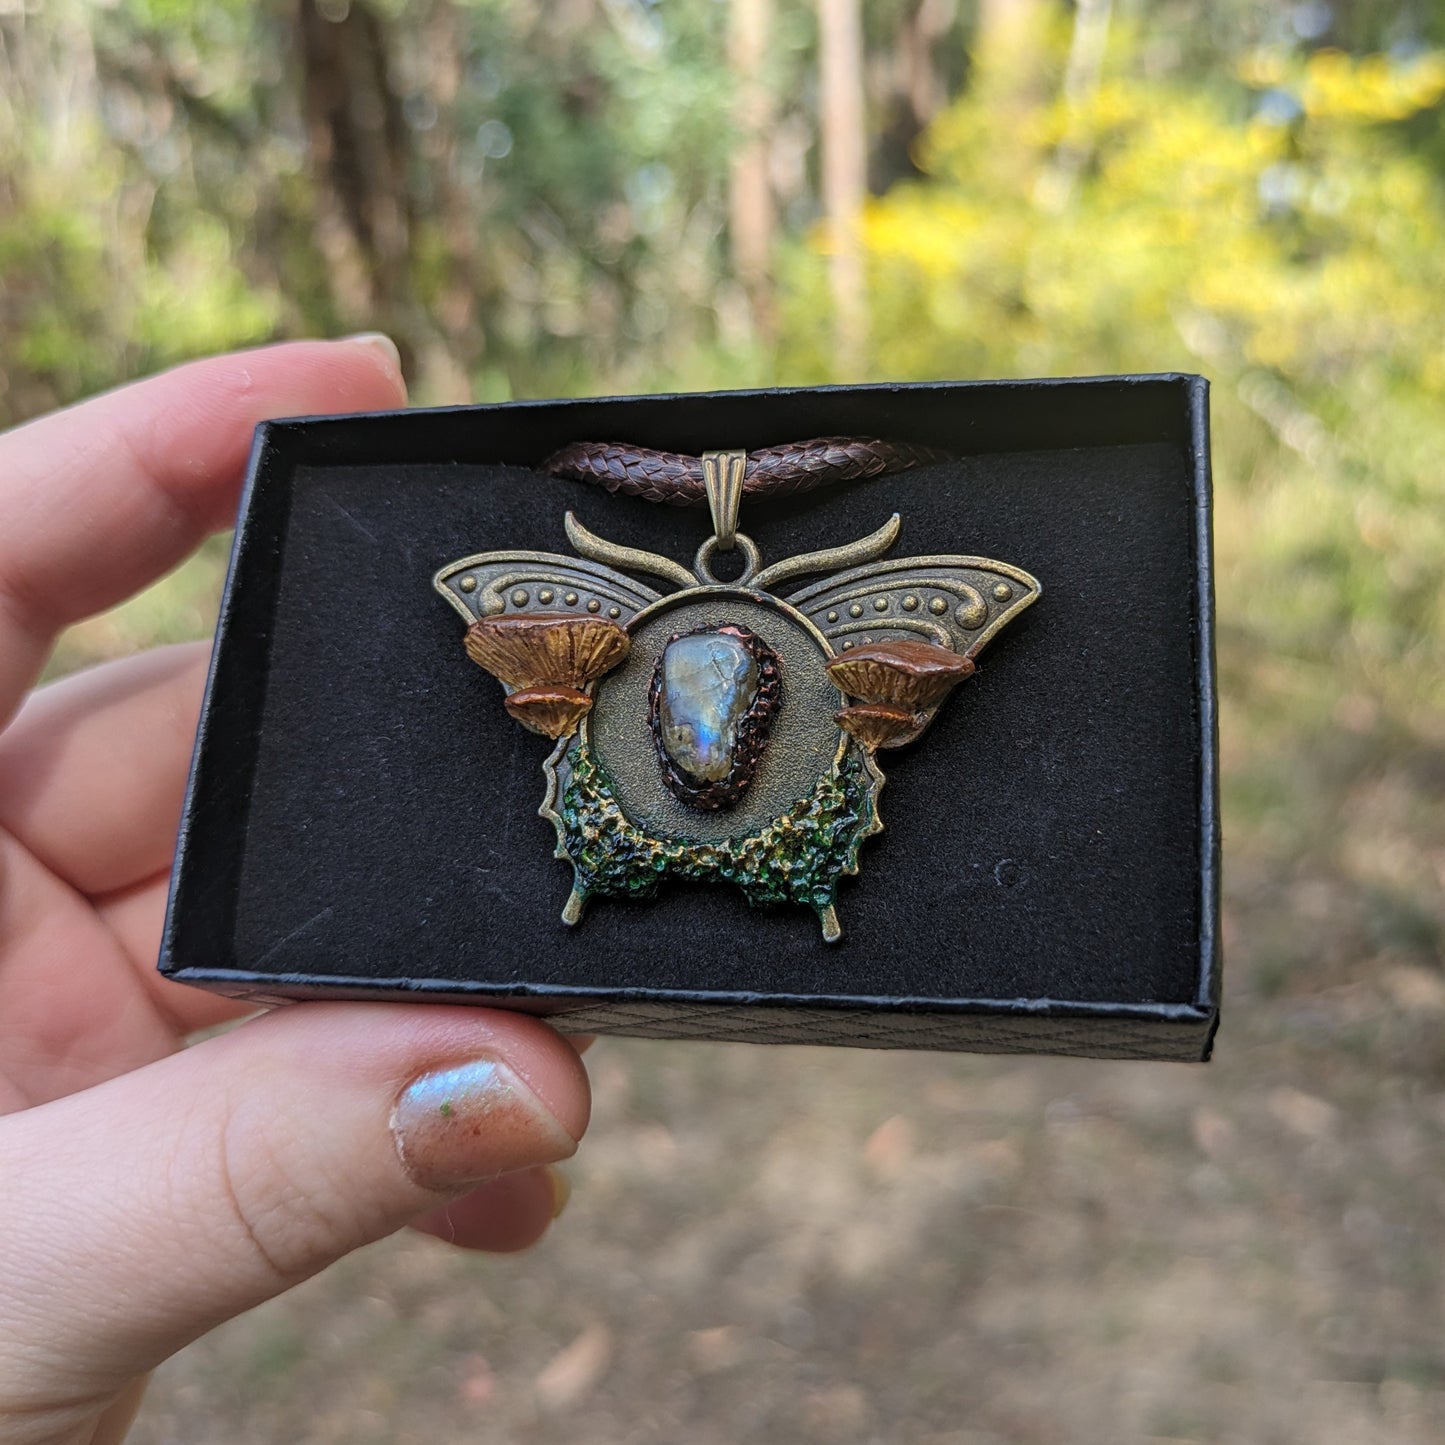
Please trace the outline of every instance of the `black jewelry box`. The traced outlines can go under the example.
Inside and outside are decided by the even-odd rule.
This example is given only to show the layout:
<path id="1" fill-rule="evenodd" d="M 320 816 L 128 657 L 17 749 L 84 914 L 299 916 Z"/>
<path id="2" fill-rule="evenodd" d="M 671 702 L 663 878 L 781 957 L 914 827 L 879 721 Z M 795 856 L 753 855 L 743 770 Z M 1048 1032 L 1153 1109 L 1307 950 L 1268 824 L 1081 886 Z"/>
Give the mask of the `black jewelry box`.
<path id="1" fill-rule="evenodd" d="M 258 428 L 181 828 L 160 966 L 173 979 L 260 1001 L 327 997 L 475 1002 L 541 1013 L 571 1032 L 1197 1060 L 1208 1056 L 1219 1004 L 1218 861 L 1207 384 L 1197 376 L 1161 375 L 1073 380 L 898 385 L 533 403 L 272 422 Z M 881 834 L 864 845 L 861 876 L 845 879 L 837 899 L 845 936 L 828 946 L 807 909 L 752 909 L 730 885 L 669 884 L 647 904 L 595 899 L 577 928 L 559 921 L 572 879 L 538 810 L 549 740 L 521 731 L 504 712 L 500 685 L 466 659 L 458 618 L 432 588 L 436 569 L 468 553 L 519 548 L 568 553 L 564 512 L 610 540 L 687 561 L 710 530 L 706 512 L 628 499 L 534 469 L 567 441 L 616 441 L 693 454 L 840 434 L 939 447 L 950 458 L 909 471 L 744 506 L 740 525 L 770 560 L 854 540 L 900 512 L 904 528 L 893 555 L 951 552 L 998 558 L 1038 577 L 1043 598 L 998 636 L 919 744 L 887 755 Z"/>

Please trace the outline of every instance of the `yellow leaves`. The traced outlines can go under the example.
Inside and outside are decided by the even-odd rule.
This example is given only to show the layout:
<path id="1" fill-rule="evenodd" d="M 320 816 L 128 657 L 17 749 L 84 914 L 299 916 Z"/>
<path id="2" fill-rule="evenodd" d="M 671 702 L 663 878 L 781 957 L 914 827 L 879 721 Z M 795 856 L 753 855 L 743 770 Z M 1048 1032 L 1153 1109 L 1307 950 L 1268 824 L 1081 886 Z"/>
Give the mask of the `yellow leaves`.
<path id="1" fill-rule="evenodd" d="M 1299 95 L 1306 114 L 1312 118 L 1345 118 L 1375 121 L 1399 121 L 1438 104 L 1445 95 L 1445 52 L 1432 51 L 1404 62 L 1379 54 L 1356 58 L 1335 50 L 1323 50 L 1311 56 L 1305 64 Z"/>
<path id="2" fill-rule="evenodd" d="M 970 238 L 985 221 L 984 209 L 958 196 L 933 197 L 921 189 L 902 191 L 887 200 L 869 202 L 862 219 L 863 244 L 871 255 L 905 260 L 929 278 L 940 279 L 958 268 Z"/>
<path id="3" fill-rule="evenodd" d="M 1400 121 L 1440 103 L 1445 96 L 1445 51 L 1430 51 L 1405 60 L 1382 54 L 1355 57 L 1335 49 L 1318 50 L 1301 63 L 1279 48 L 1262 48 L 1247 53 L 1238 63 L 1237 74 L 1244 84 L 1259 91 L 1284 90 L 1296 96 L 1305 115 L 1313 119 L 1340 119 L 1376 122 Z"/>
<path id="4" fill-rule="evenodd" d="M 1017 117 L 1014 128 L 1017 137 L 1041 154 L 1064 142 L 1097 144 L 1114 133 L 1148 119 L 1150 93 L 1135 80 L 1104 79 L 1080 100 L 1071 102 L 1062 98 Z"/>
<path id="5" fill-rule="evenodd" d="M 944 334 L 996 331 L 995 348 L 1015 338 L 1020 354 L 1065 356 L 1073 338 L 1093 337 L 1100 364 L 1121 333 L 1178 345 L 1173 317 L 1189 306 L 1223 326 L 1241 363 L 1297 376 L 1304 382 L 1420 342 L 1440 320 L 1445 277 L 1445 208 L 1437 181 L 1419 161 L 1385 141 L 1372 123 L 1383 106 L 1445 90 L 1445 61 L 1431 55 L 1407 66 L 1375 56 L 1359 62 L 1328 53 L 1309 62 L 1310 84 L 1354 108 L 1317 133 L 1309 116 L 1293 137 L 1280 125 L 1242 118 L 1211 93 L 1124 76 L 1108 79 L 1070 114 L 1069 145 L 1085 146 L 1085 161 L 1058 211 L 1037 201 L 1060 152 L 1037 142 L 1059 130 L 1062 103 L 1038 99 L 1008 136 L 1009 166 L 1000 166 L 988 106 L 967 96 L 943 117 L 929 143 L 942 165 L 935 179 L 896 190 L 870 205 L 862 225 L 872 284 L 887 296 L 909 295 L 908 306 Z M 1254 84 L 1286 79 L 1279 55 L 1258 51 L 1240 64 Z M 926 338 L 910 337 L 899 358 L 927 350 Z"/>
<path id="6" fill-rule="evenodd" d="M 1423 389 L 1438 396 L 1445 396 L 1445 347 L 1438 345 L 1423 354 L 1419 359 L 1417 376 Z"/>
<path id="7" fill-rule="evenodd" d="M 1288 52 L 1272 47 L 1262 47 L 1245 53 L 1237 63 L 1237 74 L 1244 84 L 1256 89 L 1263 90 L 1284 86 L 1290 74 L 1290 57 Z"/>

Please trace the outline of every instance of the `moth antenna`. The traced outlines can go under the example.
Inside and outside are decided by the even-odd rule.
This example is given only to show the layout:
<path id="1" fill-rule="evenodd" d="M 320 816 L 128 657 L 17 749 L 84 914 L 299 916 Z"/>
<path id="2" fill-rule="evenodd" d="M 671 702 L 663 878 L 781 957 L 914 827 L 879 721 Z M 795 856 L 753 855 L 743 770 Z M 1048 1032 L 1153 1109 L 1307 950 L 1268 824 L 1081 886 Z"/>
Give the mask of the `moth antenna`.
<path id="1" fill-rule="evenodd" d="M 786 558 L 763 569 L 752 579 L 752 585 L 759 590 L 770 589 L 778 583 L 795 577 L 847 568 L 872 561 L 884 555 L 897 540 L 901 527 L 900 515 L 895 512 L 884 525 L 876 531 L 852 543 Z"/>
<path id="2" fill-rule="evenodd" d="M 668 580 L 677 588 L 690 588 L 697 585 L 697 581 L 689 571 L 676 562 L 659 554 L 606 541 L 591 532 L 569 510 L 565 515 L 564 524 L 568 540 L 579 554 L 589 560 L 620 568 L 638 571 Z"/>

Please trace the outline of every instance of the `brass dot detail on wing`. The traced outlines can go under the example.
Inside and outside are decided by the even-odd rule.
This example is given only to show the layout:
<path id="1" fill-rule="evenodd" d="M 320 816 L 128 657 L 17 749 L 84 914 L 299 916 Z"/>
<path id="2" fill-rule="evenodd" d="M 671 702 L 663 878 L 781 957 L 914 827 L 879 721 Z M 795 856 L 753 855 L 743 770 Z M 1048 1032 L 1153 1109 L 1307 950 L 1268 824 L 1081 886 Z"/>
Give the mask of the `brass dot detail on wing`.
<path id="1" fill-rule="evenodd" d="M 887 611 L 889 607 L 889 600 L 885 597 L 879 597 L 874 600 L 873 606 L 876 611 L 882 613 Z"/>
<path id="2" fill-rule="evenodd" d="M 466 593 L 470 593 L 476 590 L 477 584 L 477 579 L 471 575 L 462 578 L 459 584 L 461 590 Z"/>
<path id="3" fill-rule="evenodd" d="M 570 592 L 565 595 L 564 601 L 567 606 L 576 606 L 580 598 L 576 592 Z"/>
<path id="4" fill-rule="evenodd" d="M 848 609 L 850 616 L 857 618 L 862 616 L 863 612 L 862 604 L 854 602 Z"/>
<path id="5" fill-rule="evenodd" d="M 608 614 L 610 618 L 615 620 L 621 616 L 621 609 L 617 606 L 612 606 L 609 610 Z"/>
<path id="6" fill-rule="evenodd" d="M 947 611 L 948 605 L 945 599 L 941 597 L 936 596 L 930 600 L 929 606 L 930 611 L 936 615 L 942 615 Z"/>
<path id="7" fill-rule="evenodd" d="M 543 604 L 549 604 L 553 601 L 555 594 L 553 590 L 549 588 L 545 588 L 540 591 L 538 595 L 539 602 Z"/>
<path id="8" fill-rule="evenodd" d="M 999 582 L 993 589 L 993 596 L 1000 602 L 1008 601 L 1012 597 L 1013 593 L 1012 589 L 1007 583 Z"/>
<path id="9" fill-rule="evenodd" d="M 827 613 L 827 619 L 829 623 L 836 623 L 839 619 L 839 615 L 836 610 L 832 610 Z"/>
<path id="10" fill-rule="evenodd" d="M 842 646 L 845 651 L 852 648 L 854 644 L 851 639 L 843 640 Z"/>
<path id="11" fill-rule="evenodd" d="M 595 614 L 601 611 L 601 602 L 595 598 L 588 601 L 587 606 L 587 612 Z"/>
<path id="12" fill-rule="evenodd" d="M 526 606 L 529 600 L 529 594 L 523 589 L 518 588 L 511 593 L 511 600 L 513 605 L 520 608 Z"/>
<path id="13" fill-rule="evenodd" d="M 902 606 L 906 612 L 911 612 L 916 611 L 919 605 L 919 599 L 915 596 L 909 593 L 902 601 Z"/>

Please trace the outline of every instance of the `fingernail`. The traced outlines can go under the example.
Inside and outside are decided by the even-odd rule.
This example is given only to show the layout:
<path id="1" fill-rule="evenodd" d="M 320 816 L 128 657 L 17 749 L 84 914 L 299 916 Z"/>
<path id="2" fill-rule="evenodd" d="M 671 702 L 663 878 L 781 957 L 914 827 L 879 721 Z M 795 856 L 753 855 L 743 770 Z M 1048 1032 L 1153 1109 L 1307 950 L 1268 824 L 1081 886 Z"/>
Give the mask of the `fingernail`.
<path id="1" fill-rule="evenodd" d="M 354 334 L 345 338 L 347 342 L 374 346 L 384 353 L 399 375 L 402 369 L 401 355 L 395 342 L 387 334 L 377 331 Z"/>
<path id="2" fill-rule="evenodd" d="M 570 1180 L 566 1174 L 554 1168 L 548 1168 L 547 1172 L 552 1186 L 553 1200 L 551 1217 L 554 1221 L 563 1213 L 571 1197 L 572 1189 Z"/>
<path id="3" fill-rule="evenodd" d="M 391 1117 L 391 1127 L 402 1163 L 413 1180 L 428 1191 L 449 1192 L 506 1173 L 571 1157 L 578 1144 L 527 1085 L 503 1061 L 482 1058 L 424 1074 L 411 1083 L 398 1098 Z"/>

